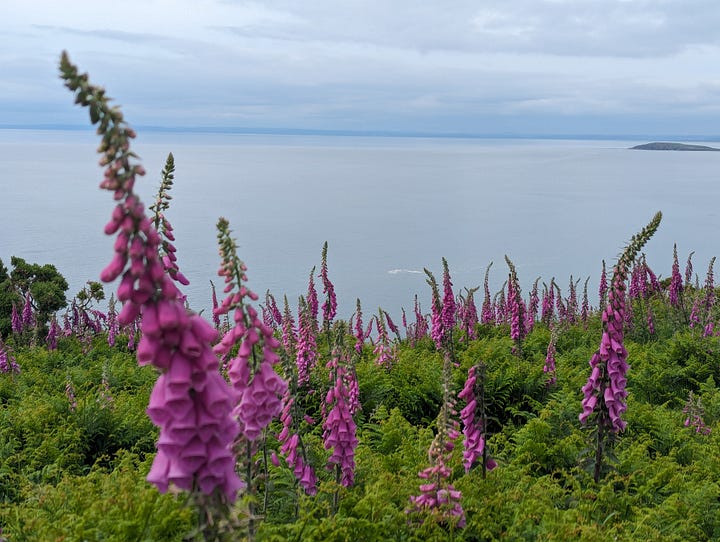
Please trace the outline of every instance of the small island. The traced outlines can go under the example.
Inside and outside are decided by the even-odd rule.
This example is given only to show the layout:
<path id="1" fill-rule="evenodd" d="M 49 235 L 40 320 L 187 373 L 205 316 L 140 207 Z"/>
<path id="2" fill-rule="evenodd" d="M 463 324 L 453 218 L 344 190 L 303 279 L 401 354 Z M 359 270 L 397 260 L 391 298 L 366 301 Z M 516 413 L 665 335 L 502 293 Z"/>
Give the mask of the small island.
<path id="1" fill-rule="evenodd" d="M 639 145 L 629 148 L 632 150 L 649 150 L 672 151 L 720 151 L 720 148 L 716 148 L 708 146 L 666 142 L 653 142 L 646 144 Z"/>

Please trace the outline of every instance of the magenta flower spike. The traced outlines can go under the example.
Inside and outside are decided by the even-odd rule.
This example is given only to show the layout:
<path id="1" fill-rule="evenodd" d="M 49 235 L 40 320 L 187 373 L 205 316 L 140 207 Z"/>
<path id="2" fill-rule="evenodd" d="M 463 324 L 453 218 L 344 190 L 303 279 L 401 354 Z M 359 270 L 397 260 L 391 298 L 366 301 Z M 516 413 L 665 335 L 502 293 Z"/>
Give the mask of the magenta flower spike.
<path id="1" fill-rule="evenodd" d="M 484 280 L 484 297 L 481 310 L 481 315 L 480 320 L 482 324 L 494 325 L 495 320 L 495 316 L 489 288 L 489 271 L 494 262 L 491 262 L 486 269 Z"/>
<path id="2" fill-rule="evenodd" d="M 422 310 L 417 295 L 415 295 L 414 302 L 415 326 L 415 342 L 427 336 L 428 332 L 428 326 L 426 316 L 422 312 Z"/>
<path id="3" fill-rule="evenodd" d="M 25 302 L 22 313 L 22 324 L 24 329 L 29 329 L 35 325 L 31 300 L 30 294 L 28 293 L 25 298 Z"/>
<path id="4" fill-rule="evenodd" d="M 426 281 L 431 288 L 432 301 L 431 316 L 431 324 L 430 335 L 438 350 L 442 348 L 447 338 L 442 311 L 443 307 L 439 292 L 438 284 L 434 276 L 428 269 L 424 269 L 427 276 Z"/>
<path id="5" fill-rule="evenodd" d="M 287 382 L 274 372 L 273 367 L 279 360 L 277 352 L 281 342 L 274 337 L 272 327 L 261 320 L 257 311 L 249 302 L 258 300 L 258 296 L 245 285 L 247 266 L 238 258 L 236 242 L 232 238 L 227 219 L 221 218 L 217 224 L 221 263 L 218 274 L 225 279 L 227 297 L 217 310 L 218 314 L 232 314 L 235 324 L 213 349 L 217 355 L 226 356 L 234 346 L 238 346 L 237 355 L 228 362 L 228 374 L 235 396 L 236 406 L 234 410 L 243 437 L 251 442 L 257 440 L 262 432 L 281 411 L 281 399 L 287 388 Z"/>
<path id="6" fill-rule="evenodd" d="M 356 300 L 356 308 L 354 328 L 354 336 L 356 337 L 355 350 L 358 354 L 361 354 L 364 343 L 365 336 L 363 326 L 361 304 L 359 297 Z"/>
<path id="7" fill-rule="evenodd" d="M 605 305 L 608 286 L 607 280 L 606 265 L 604 258 L 602 261 L 602 270 L 599 283 L 599 307 L 603 309 Z"/>
<path id="8" fill-rule="evenodd" d="M 526 335 L 526 309 L 521 294 L 519 282 L 515 266 L 506 254 L 505 259 L 510 271 L 507 284 L 507 310 L 510 321 L 510 332 L 511 338 L 515 343 L 515 348 L 518 355 L 522 355 L 522 342 Z"/>
<path id="9" fill-rule="evenodd" d="M 600 473 L 603 436 L 605 431 L 616 433 L 623 431 L 627 425 L 622 416 L 626 409 L 626 374 L 629 367 L 627 360 L 627 351 L 624 346 L 624 328 L 626 312 L 626 285 L 629 267 L 635 259 L 637 254 L 658 228 L 662 215 L 658 212 L 649 224 L 638 234 L 634 236 L 619 259 L 614 269 L 608 303 L 602 313 L 603 331 L 599 348 L 590 360 L 591 373 L 583 389 L 582 412 L 579 417 L 581 423 L 586 424 L 591 415 L 595 415 L 598 431 L 598 445 L 596 451 L 595 471 L 594 478 L 597 483 Z"/>
<path id="10" fill-rule="evenodd" d="M 160 427 L 158 451 L 147 479 L 165 493 L 171 485 L 189 491 L 196 489 L 207 495 L 218 494 L 228 501 L 234 501 L 242 484 L 235 471 L 235 457 L 231 448 L 239 429 L 232 416 L 233 392 L 218 371 L 218 361 L 210 348 L 218 333 L 199 316 L 186 310 L 182 294 L 165 270 L 159 252 L 162 239 L 145 212 L 145 207 L 133 190 L 136 178 L 144 175 L 144 168 L 134 162 L 135 156 L 130 150 L 130 142 L 136 135 L 127 125 L 119 108 L 109 106 L 104 90 L 90 85 L 86 74 L 79 74 L 63 52 L 60 69 L 67 87 L 76 94 L 76 103 L 89 107 L 92 124 L 99 124 L 98 133 L 104 137 L 98 151 L 103 154 L 100 162 L 106 169 L 100 187 L 111 191 L 117 203 L 105 231 L 108 235 L 118 234 L 113 261 L 101 272 L 101 279 L 107 283 L 121 278 L 117 296 L 123 304 L 117 322 L 124 327 L 141 317 L 142 337 L 137 348 L 138 363 L 155 365 L 161 373 L 152 391 L 147 413 L 153 422 Z"/>
<path id="11" fill-rule="evenodd" d="M 533 330 L 538 313 L 540 302 L 538 286 L 540 279 L 538 276 L 534 282 L 530 293 L 528 307 L 527 306 L 526 322 L 525 327 L 528 334 Z"/>
<path id="12" fill-rule="evenodd" d="M 692 258 L 694 254 L 694 251 L 691 251 L 688 256 L 684 273 L 685 283 L 685 287 L 691 286 L 693 273 L 693 269 Z"/>
<path id="13" fill-rule="evenodd" d="M 554 328 L 551 333 L 551 337 L 547 349 L 545 364 L 544 363 L 543 372 L 550 376 L 546 384 L 550 387 L 556 383 L 556 343 L 557 338 Z"/>
<path id="14" fill-rule="evenodd" d="M 57 340 L 61 330 L 55 318 L 53 316 L 46 338 L 46 343 L 49 350 L 57 350 Z"/>
<path id="15" fill-rule="evenodd" d="M 328 330 L 337 313 L 337 305 L 334 287 L 328 276 L 327 255 L 328 245 L 327 241 L 323 244 L 320 275 L 323 285 L 323 291 L 326 295 L 326 299 L 323 305 L 323 325 L 326 330 Z"/>
<path id="16" fill-rule="evenodd" d="M 466 474 L 478 463 L 483 467 L 483 477 L 487 470 L 492 470 L 496 465 L 495 461 L 487 457 L 487 452 L 485 448 L 486 428 L 486 420 L 484 390 L 484 364 L 479 363 L 469 368 L 468 376 L 463 389 L 457 396 L 466 402 L 466 406 L 461 410 L 460 415 L 463 427 L 464 440 L 463 463 Z"/>
<path id="17" fill-rule="evenodd" d="M 318 352 L 315 323 L 312 317 L 311 308 L 301 295 L 299 302 L 298 317 L 299 323 L 297 337 L 297 355 L 296 359 L 298 372 L 298 386 L 302 388 L 308 385 L 310 381 L 310 371 L 315 367 L 318 356 Z"/>
<path id="18" fill-rule="evenodd" d="M 477 332 L 476 327 L 479 322 L 477 308 L 474 299 L 474 294 L 479 288 L 478 287 L 470 289 L 465 288 L 467 293 L 462 308 L 462 317 L 461 317 L 463 329 L 464 329 L 468 340 L 475 340 L 477 337 Z"/>
<path id="19" fill-rule="evenodd" d="M 309 276 L 308 289 L 306 300 L 309 308 L 314 327 L 317 327 L 317 323 L 319 307 L 318 297 L 317 292 L 315 286 L 314 279 L 315 267 L 313 267 L 311 271 Z"/>
<path id="20" fill-rule="evenodd" d="M 456 323 L 456 319 L 457 307 L 452 289 L 453 285 L 451 281 L 448 264 L 446 259 L 442 257 L 443 271 L 443 293 L 441 313 L 442 325 L 443 332 L 449 336 L 447 340 L 452 341 L 452 333 Z"/>
<path id="21" fill-rule="evenodd" d="M 461 504 L 461 494 L 449 481 L 453 472 L 448 464 L 457 439 L 459 435 L 459 425 L 454 418 L 457 414 L 455 410 L 455 400 L 450 390 L 452 359 L 450 351 L 445 348 L 443 366 L 443 402 L 437 421 L 437 432 L 428 452 L 429 466 L 417 474 L 425 483 L 420 484 L 420 495 L 410 497 L 411 507 L 407 509 L 406 513 L 432 514 L 442 520 L 452 520 L 458 528 L 464 527 L 466 521 L 464 511 Z"/>
<path id="22" fill-rule="evenodd" d="M 328 469 L 338 466 L 340 473 L 340 483 L 345 487 L 350 487 L 354 482 L 355 458 L 355 450 L 358 444 L 356 436 L 356 427 L 350 407 L 351 403 L 351 392 L 347 385 L 348 380 L 345 376 L 351 366 L 350 360 L 344 351 L 344 326 L 340 326 L 332 356 L 327 365 L 330 372 L 331 386 L 326 395 L 323 405 L 323 409 L 326 414 L 323 424 L 323 437 L 325 449 L 332 450 L 331 455 L 328 460 Z"/>
<path id="23" fill-rule="evenodd" d="M 385 323 L 384 312 L 380 308 L 375 319 L 378 331 L 378 339 L 375 344 L 374 353 L 376 356 L 376 364 L 390 370 L 396 359 L 395 345 L 391 346 Z"/>
<path id="24" fill-rule="evenodd" d="M 680 273 L 679 264 L 677 253 L 677 247 L 674 243 L 673 252 L 673 260 L 671 276 L 668 292 L 668 299 L 672 307 L 679 307 L 683 289 L 683 280 Z"/>
<path id="25" fill-rule="evenodd" d="M 590 312 L 590 309 L 588 293 L 588 284 L 590 277 L 587 277 L 584 284 L 580 318 L 583 324 L 584 328 L 587 328 L 587 325 Z"/>
<path id="26" fill-rule="evenodd" d="M 6 345 L 0 339 L 0 373 L 20 374 L 20 367 L 17 363 L 14 357 L 11 353 L 8 346 Z"/>
<path id="27" fill-rule="evenodd" d="M 14 303 L 13 303 L 12 307 L 11 316 L 11 328 L 13 333 L 22 333 L 23 329 L 23 322 L 20 316 Z"/>

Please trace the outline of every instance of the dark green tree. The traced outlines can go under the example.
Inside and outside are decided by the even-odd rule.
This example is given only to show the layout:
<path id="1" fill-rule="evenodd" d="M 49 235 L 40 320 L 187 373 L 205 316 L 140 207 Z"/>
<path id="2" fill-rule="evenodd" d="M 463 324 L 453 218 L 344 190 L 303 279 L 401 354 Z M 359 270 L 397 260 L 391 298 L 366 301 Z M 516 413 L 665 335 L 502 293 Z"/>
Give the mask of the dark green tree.
<path id="1" fill-rule="evenodd" d="M 4 337 L 8 337 L 11 332 L 11 320 L 12 306 L 14 303 L 17 307 L 21 303 L 22 299 L 13 286 L 7 269 L 0 259 L 0 336 Z"/>
<path id="2" fill-rule="evenodd" d="M 10 298 L 9 308 L 4 305 L 0 298 L 0 326 L 7 319 L 9 327 L 12 303 L 20 304 L 29 293 L 32 300 L 33 307 L 36 312 L 36 319 L 39 333 L 43 333 L 52 314 L 66 306 L 67 302 L 65 294 L 69 287 L 67 281 L 54 265 L 48 264 L 43 265 L 28 263 L 22 258 L 13 256 L 11 260 L 12 270 L 9 275 L 9 281 L 0 284 L 0 297 Z M 0 279 L 3 274 L 0 270 Z"/>

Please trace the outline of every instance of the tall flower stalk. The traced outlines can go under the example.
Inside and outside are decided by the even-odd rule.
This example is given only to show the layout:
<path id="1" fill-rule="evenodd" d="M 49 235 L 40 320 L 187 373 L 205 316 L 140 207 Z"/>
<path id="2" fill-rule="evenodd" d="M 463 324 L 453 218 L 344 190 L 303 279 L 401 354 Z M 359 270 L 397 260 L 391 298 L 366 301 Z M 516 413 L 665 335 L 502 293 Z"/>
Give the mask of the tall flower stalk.
<path id="1" fill-rule="evenodd" d="M 331 450 L 331 455 L 328 460 L 328 470 L 336 470 L 336 482 L 345 487 L 350 487 L 354 482 L 355 460 L 355 449 L 358 444 L 356 433 L 356 426 L 351 410 L 351 393 L 348 377 L 352 370 L 352 361 L 345 347 L 345 339 L 346 329 L 343 323 L 339 321 L 335 334 L 335 343 L 327 367 L 329 371 L 330 387 L 325 396 L 324 405 L 325 418 L 323 424 L 323 439 L 326 450 Z M 337 511 L 338 499 L 338 493 L 334 492 L 333 511 Z"/>
<path id="2" fill-rule="evenodd" d="M 646 227 L 633 237 L 623 252 L 615 266 L 610 287 L 608 303 L 602 313 L 603 331 L 599 348 L 592 357 L 589 363 L 592 370 L 589 379 L 582 389 L 584 397 L 582 402 L 583 410 L 579 417 L 582 424 L 592 421 L 596 427 L 594 480 L 599 481 L 604 450 L 606 446 L 608 437 L 625 429 L 627 423 L 621 418 L 626 409 L 626 374 L 629 367 L 627 363 L 627 351 L 624 346 L 624 330 L 626 306 L 626 285 L 628 272 L 638 253 L 659 227 L 662 215 L 659 211 Z"/>
<path id="3" fill-rule="evenodd" d="M 522 355 L 522 342 L 526 335 L 526 323 L 525 306 L 522 297 L 518 278 L 515 266 L 506 254 L 505 259 L 510 271 L 507 284 L 507 309 L 510 322 L 510 330 L 511 338 L 515 344 L 515 353 L 520 356 Z"/>
<path id="4" fill-rule="evenodd" d="M 246 266 L 237 254 L 237 245 L 231 234 L 228 221 L 222 217 L 217 222 L 219 252 L 222 259 L 218 275 L 224 277 L 226 298 L 214 312 L 218 315 L 232 314 L 234 325 L 214 348 L 216 354 L 225 358 L 237 345 L 237 354 L 229 361 L 227 373 L 233 388 L 235 404 L 233 414 L 239 425 L 240 435 L 235 444 L 243 456 L 244 484 L 250 494 L 255 493 L 253 468 L 254 462 L 253 457 L 257 448 L 256 442 L 260 441 L 266 458 L 264 431 L 273 419 L 279 415 L 282 409 L 281 399 L 287 389 L 287 383 L 273 369 L 280 359 L 276 351 L 280 345 L 280 341 L 274 337 L 272 327 L 263 322 L 250 302 L 259 300 L 257 294 L 247 287 Z M 255 507 L 252 501 L 249 505 L 248 533 L 251 540 L 255 534 Z"/>
<path id="5" fill-rule="evenodd" d="M 186 311 L 181 293 L 163 267 L 159 253 L 162 239 L 145 212 L 145 207 L 134 191 L 135 180 L 146 173 L 129 147 L 135 133 L 126 123 L 119 108 L 111 107 L 103 89 L 89 84 L 87 74 L 80 74 L 64 52 L 60 64 L 61 75 L 67 87 L 75 94 L 77 103 L 89 109 L 91 123 L 98 125 L 97 132 L 102 138 L 99 151 L 102 155 L 100 164 L 106 167 L 100 187 L 111 191 L 117 204 L 105 229 L 107 235 L 117 234 L 114 259 L 100 274 L 104 283 L 120 279 L 116 298 L 124 304 L 118 316 L 119 325 L 128 325 L 140 316 L 142 337 L 137 347 L 138 363 L 154 365 L 161 373 L 151 394 L 148 415 L 160 429 L 158 448 L 148 479 L 163 493 L 172 485 L 192 492 L 197 502 L 206 508 L 234 500 L 242 484 L 235 471 L 235 458 L 231 446 L 238 432 L 237 422 L 232 418 L 233 392 L 218 371 L 218 361 L 210 346 L 217 336 L 216 331 L 196 314 Z"/>
<path id="6" fill-rule="evenodd" d="M 457 439 L 459 435 L 459 425 L 455 418 L 457 414 L 455 407 L 455 401 L 451 389 L 452 358 L 450 352 L 445 349 L 443 359 L 443 403 L 437 419 L 437 432 L 428 451 L 429 466 L 417 475 L 427 482 L 420 485 L 420 495 L 410 497 L 411 507 L 407 512 L 423 512 L 435 517 L 438 521 L 456 526 L 461 528 L 465 526 L 465 514 L 461 504 L 461 493 L 450 482 L 452 471 L 448 464 Z"/>

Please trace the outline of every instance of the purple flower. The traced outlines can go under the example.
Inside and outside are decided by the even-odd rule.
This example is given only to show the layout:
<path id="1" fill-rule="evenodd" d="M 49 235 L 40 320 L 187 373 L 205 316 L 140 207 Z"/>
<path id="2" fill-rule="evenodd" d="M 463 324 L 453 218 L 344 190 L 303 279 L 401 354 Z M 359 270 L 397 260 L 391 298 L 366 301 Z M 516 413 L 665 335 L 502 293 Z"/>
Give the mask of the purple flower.
<path id="1" fill-rule="evenodd" d="M 354 335 L 356 338 L 355 349 L 358 354 L 362 352 L 365 336 L 363 326 L 361 306 L 360 300 L 361 299 L 357 298 L 356 303 L 355 324 L 354 331 L 355 331 Z"/>
<path id="2" fill-rule="evenodd" d="M 143 167 L 134 163 L 136 157 L 130 150 L 130 142 L 136 135 L 126 124 L 118 108 L 110 107 L 104 91 L 89 84 L 86 75 L 81 75 L 63 53 L 61 71 L 67 87 L 76 94 L 76 102 L 91 107 L 91 120 L 99 125 L 98 133 L 103 136 L 99 151 L 102 155 L 101 164 L 107 166 L 100 187 L 112 191 L 116 204 L 105 230 L 108 235 L 117 234 L 114 258 L 101 273 L 101 279 L 107 283 L 120 278 L 117 295 L 123 306 L 118 316 L 118 324 L 124 327 L 141 317 L 142 338 L 136 348 L 140 365 L 151 364 L 162 371 L 151 393 L 148 415 L 160 429 L 156 455 L 147 479 L 164 493 L 171 484 L 186 490 L 198 489 L 208 495 L 218 491 L 233 502 L 242 484 L 235 472 L 235 458 L 231 447 L 238 432 L 238 425 L 232 418 L 233 399 L 231 389 L 218 371 L 218 362 L 210 346 L 218 333 L 199 316 L 186 310 L 183 296 L 165 270 L 159 252 L 162 239 L 146 214 L 144 205 L 133 191 L 135 179 L 146 174 Z"/>
<path id="3" fill-rule="evenodd" d="M 686 266 L 684 274 L 685 278 L 685 288 L 691 285 L 693 270 L 692 258 L 694 251 L 689 254 L 687 259 Z"/>
<path id="4" fill-rule="evenodd" d="M 484 298 L 481 310 L 481 317 L 480 319 L 482 324 L 493 324 L 495 320 L 489 288 L 489 272 L 493 262 L 491 262 L 486 269 L 484 281 Z"/>
<path id="5" fill-rule="evenodd" d="M 23 330 L 23 322 L 20 316 L 14 303 L 13 303 L 12 307 L 11 318 L 11 328 L 13 333 L 21 333 Z"/>
<path id="6" fill-rule="evenodd" d="M 337 311 L 337 306 L 336 297 L 333 284 L 328 277 L 327 256 L 328 244 L 326 240 L 323 246 L 322 254 L 320 275 L 323 285 L 323 291 L 326 295 L 326 299 L 323 305 L 323 322 L 325 327 L 328 328 L 330 323 L 332 323 Z"/>
<path id="7" fill-rule="evenodd" d="M 310 273 L 308 286 L 307 299 L 307 303 L 310 310 L 311 317 L 315 327 L 317 324 L 318 310 L 319 308 L 317 292 L 315 287 L 314 280 L 315 267 L 313 267 Z"/>
<path id="8" fill-rule="evenodd" d="M 316 364 L 318 353 L 315 326 L 314 328 L 311 309 L 301 296 L 299 310 L 299 324 L 297 342 L 297 351 L 296 360 L 298 371 L 298 386 L 303 387 L 309 384 L 311 370 Z"/>
<path id="9" fill-rule="evenodd" d="M 35 324 L 33 315 L 33 311 L 30 294 L 28 293 L 25 299 L 24 307 L 22 313 L 22 323 L 24 328 L 27 329 L 33 327 Z"/>
<path id="10" fill-rule="evenodd" d="M 356 437 L 356 427 L 350 408 L 350 391 L 346 384 L 345 374 L 348 370 L 350 361 L 344 357 L 342 351 L 336 348 L 328 365 L 330 372 L 330 377 L 334 383 L 325 396 L 324 409 L 327 414 L 323 424 L 323 436 L 325 449 L 333 451 L 328 461 L 328 467 L 334 464 L 338 466 L 342 475 L 340 482 L 343 486 L 348 487 L 354 483 L 354 475 L 355 463 L 354 456 L 358 441 Z"/>
<path id="11" fill-rule="evenodd" d="M 670 284 L 668 293 L 670 305 L 677 308 L 680 304 L 680 300 L 683 290 L 683 281 L 680 273 L 677 252 L 677 247 L 674 243 L 673 254 L 673 261 Z"/>
<path id="12" fill-rule="evenodd" d="M 599 299 L 600 307 L 604 308 L 606 300 L 607 291 L 608 287 L 606 269 L 606 265 L 605 260 L 602 260 L 602 270 L 599 285 Z"/>

